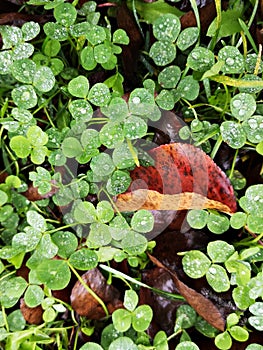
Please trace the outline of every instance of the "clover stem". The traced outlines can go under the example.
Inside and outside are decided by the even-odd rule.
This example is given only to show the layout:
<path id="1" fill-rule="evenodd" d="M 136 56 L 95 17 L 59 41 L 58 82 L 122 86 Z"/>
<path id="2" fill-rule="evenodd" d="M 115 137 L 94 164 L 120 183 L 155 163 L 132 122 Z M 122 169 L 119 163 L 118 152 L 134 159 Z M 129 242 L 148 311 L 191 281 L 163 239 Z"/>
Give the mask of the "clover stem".
<path id="1" fill-rule="evenodd" d="M 109 200 L 111 204 L 114 209 L 114 210 L 118 215 L 123 216 L 114 202 L 112 198 L 109 194 L 106 189 L 102 188 L 100 192 L 102 192 L 103 191 L 105 195 L 106 195 Z"/>
<path id="2" fill-rule="evenodd" d="M 104 311 L 106 316 L 110 315 L 109 314 L 108 310 L 105 304 L 101 298 L 87 285 L 75 269 L 68 261 L 68 265 L 69 267 L 78 279 L 79 281 L 89 294 L 101 305 Z"/>
<path id="3" fill-rule="evenodd" d="M 16 176 L 20 175 L 19 174 L 19 166 L 17 161 L 16 160 L 16 159 L 13 154 L 5 144 L 5 149 L 7 152 L 10 158 L 13 162 L 15 166 L 16 170 Z"/>
<path id="4" fill-rule="evenodd" d="M 256 0 L 255 3 L 252 14 L 250 15 L 249 20 L 247 25 L 248 29 L 249 29 L 252 24 L 257 13 L 258 9 L 259 0 Z"/>
<path id="5" fill-rule="evenodd" d="M 185 99 L 182 100 L 189 106 L 189 110 L 190 108 L 193 112 L 195 119 L 198 119 L 197 113 L 194 108 L 191 104 L 190 102 Z"/>
<path id="6" fill-rule="evenodd" d="M 79 223 L 72 223 L 74 224 L 70 224 L 62 226 L 52 230 L 46 231 L 46 233 L 50 233 L 48 234 L 52 233 L 68 228 L 73 227 L 77 225 L 79 225 Z"/>
<path id="7" fill-rule="evenodd" d="M 51 119 L 51 118 L 46 107 L 44 107 L 44 111 L 49 121 L 50 125 L 54 128 L 55 128 L 55 126 L 52 120 Z"/>
<path id="8" fill-rule="evenodd" d="M 243 47 L 244 57 L 248 56 L 247 55 L 247 42 L 246 37 L 243 31 L 240 32 L 240 34 L 242 39 L 243 45 Z"/>
<path id="9" fill-rule="evenodd" d="M 31 113 L 34 115 L 47 105 L 49 101 L 50 102 L 57 94 L 59 94 L 60 91 L 59 90 L 57 91 L 51 96 L 42 104 Z"/>
<path id="10" fill-rule="evenodd" d="M 81 330 L 77 329 L 75 337 L 74 342 L 73 350 L 77 350 L 77 345 L 80 331 Z"/>
<path id="11" fill-rule="evenodd" d="M 4 126 L 2 126 L 0 130 L 0 140 L 2 138 L 2 134 L 4 130 Z"/>
<path id="12" fill-rule="evenodd" d="M 231 169 L 230 171 L 229 178 L 230 180 L 233 176 L 234 171 L 237 157 L 238 154 L 238 150 L 236 150 L 232 163 Z"/>
<path id="13" fill-rule="evenodd" d="M 182 332 L 183 329 L 178 329 L 175 333 L 171 334 L 168 338 L 167 336 L 167 342 L 168 342 Z"/>
<path id="14" fill-rule="evenodd" d="M 262 50 L 262 44 L 259 44 L 259 50 L 257 59 L 255 67 L 254 72 L 253 74 L 256 75 L 258 75 L 261 62 Z"/>
<path id="15" fill-rule="evenodd" d="M 5 311 L 5 307 L 2 306 L 2 315 L 4 322 L 7 332 L 9 332 L 9 326 L 6 313 Z"/>
<path id="16" fill-rule="evenodd" d="M 178 294 L 175 294 L 168 292 L 149 286 L 146 284 L 140 281 L 113 268 L 109 266 L 102 264 L 98 265 L 104 270 L 110 273 L 113 273 L 113 277 L 114 276 L 121 279 L 126 281 L 127 280 L 142 287 L 149 289 L 159 295 L 165 296 L 166 298 L 176 300 L 183 300 L 184 302 L 185 298 L 184 297 Z"/>
<path id="17" fill-rule="evenodd" d="M 193 144 L 196 146 L 200 146 L 200 145 L 208 140 L 214 136 L 218 133 L 218 130 L 214 130 L 214 131 L 204 136 L 206 137 L 203 138 L 199 141 Z"/>
<path id="18" fill-rule="evenodd" d="M 139 160 L 132 144 L 131 140 L 129 139 L 127 139 L 127 143 L 131 154 L 134 161 L 136 165 L 137 166 L 139 167 L 140 165 Z"/>
<path id="19" fill-rule="evenodd" d="M 194 0 L 190 0 L 191 6 L 193 10 L 196 20 L 196 23 L 199 30 L 199 34 L 201 31 L 201 25 L 199 13 L 196 1 Z M 200 34 L 199 36 L 199 41 L 200 39 Z M 219 0 L 220 2 L 221 4 L 221 0 Z M 217 3 L 218 0 L 216 0 Z"/>
<path id="20" fill-rule="evenodd" d="M 261 239 L 263 236 L 263 232 L 261 233 L 255 237 L 252 241 L 254 243 L 258 243 L 262 245 L 263 244 L 261 240 Z"/>
<path id="21" fill-rule="evenodd" d="M 217 140 L 212 151 L 210 155 L 210 156 L 213 160 L 214 158 L 216 155 L 216 154 L 218 151 L 221 145 L 221 144 L 223 141 L 223 140 L 221 133 Z"/>

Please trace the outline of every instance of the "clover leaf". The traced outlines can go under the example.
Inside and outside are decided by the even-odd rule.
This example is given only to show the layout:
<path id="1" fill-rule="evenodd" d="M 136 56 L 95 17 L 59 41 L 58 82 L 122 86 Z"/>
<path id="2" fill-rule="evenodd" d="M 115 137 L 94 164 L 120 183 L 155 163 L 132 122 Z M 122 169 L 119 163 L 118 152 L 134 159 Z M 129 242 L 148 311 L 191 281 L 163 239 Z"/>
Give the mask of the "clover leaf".
<path id="1" fill-rule="evenodd" d="M 235 73 L 239 74 L 243 72 L 245 67 L 245 62 L 244 58 L 236 47 L 227 45 L 218 51 L 218 59 L 219 61 L 223 60 L 224 64 L 221 69 L 223 73 L 230 74 L 235 74 Z"/>
<path id="2" fill-rule="evenodd" d="M 156 19 L 153 24 L 153 33 L 156 39 L 161 40 L 166 40 L 170 42 L 174 42 L 177 38 L 179 34 L 181 28 L 181 24 L 179 18 L 176 16 L 172 14 L 165 14 Z"/>
<path id="3" fill-rule="evenodd" d="M 44 298 L 44 292 L 42 288 L 40 286 L 36 285 L 29 285 L 25 293 L 25 297 L 24 295 L 26 305 L 31 308 L 33 308 L 41 304 Z"/>
<path id="4" fill-rule="evenodd" d="M 14 61 L 13 65 L 12 66 L 12 75 L 19 81 L 23 83 L 29 84 L 33 82 L 34 77 L 36 70 L 36 64 L 31 60 L 27 58 L 22 59 Z"/>
<path id="5" fill-rule="evenodd" d="M 141 233 L 146 233 L 152 230 L 153 228 L 154 223 L 154 219 L 152 213 L 146 210 L 140 210 L 134 214 L 131 220 L 131 225 L 132 229 Z"/>
<path id="6" fill-rule="evenodd" d="M 17 136 L 15 136 L 11 139 L 10 144 L 11 149 L 15 152 L 18 157 L 22 158 L 26 158 L 30 154 L 32 147 L 30 142 L 26 137 L 19 135 Z"/>
<path id="7" fill-rule="evenodd" d="M 73 24 L 74 24 L 75 21 L 77 16 L 77 11 L 73 5 L 69 3 L 64 3 L 55 7 L 54 12 L 54 16 L 57 22 L 66 27 L 68 27 Z"/>
<path id="8" fill-rule="evenodd" d="M 163 88 L 167 88 L 167 89 L 171 88 L 175 88 L 179 81 L 181 76 L 181 71 L 179 67 L 177 66 L 170 65 L 162 70 L 159 74 L 158 77 L 158 82 Z"/>
<path id="9" fill-rule="evenodd" d="M 199 278 L 205 275 L 209 268 L 211 264 L 211 261 L 207 258 L 205 254 L 200 251 L 196 250 L 192 250 L 184 255 L 182 261 L 184 271 L 192 278 Z"/>
<path id="10" fill-rule="evenodd" d="M 90 165 L 91 169 L 94 173 L 100 174 L 102 176 L 107 176 L 111 174 L 114 171 L 115 167 L 113 163 L 112 158 L 106 153 L 101 153 L 92 158 Z"/>
<path id="11" fill-rule="evenodd" d="M 97 63 L 94 57 L 94 48 L 90 46 L 86 46 L 81 52 L 80 59 L 81 59 L 81 63 L 82 67 L 86 70 L 92 70 L 96 67 Z"/>
<path id="12" fill-rule="evenodd" d="M 126 33 L 123 29 L 117 29 L 113 34 L 113 39 L 112 37 L 113 43 L 127 45 L 129 44 L 129 38 Z"/>
<path id="13" fill-rule="evenodd" d="M 68 90 L 73 96 L 81 98 L 85 98 L 88 94 L 89 88 L 89 83 L 88 79 L 84 76 L 82 75 L 77 76 L 79 77 L 74 78 L 69 82 L 68 86 Z"/>
<path id="14" fill-rule="evenodd" d="M 175 59 L 176 55 L 176 46 L 172 43 L 168 41 L 162 40 L 164 41 L 157 41 L 151 46 L 150 50 L 149 55 L 157 66 L 164 66 L 170 63 Z"/>
<path id="15" fill-rule="evenodd" d="M 63 258 L 67 258 L 77 249 L 78 245 L 78 240 L 76 236 L 76 235 L 69 231 L 56 231 L 52 236 L 52 240 L 54 244 L 58 247 L 58 255 Z"/>
<path id="16" fill-rule="evenodd" d="M 210 69 L 213 65 L 215 61 L 213 52 L 203 47 L 197 47 L 192 50 L 188 56 L 187 61 L 187 65 L 192 69 L 199 72 L 204 72 Z"/>
<path id="17" fill-rule="evenodd" d="M 232 148 L 236 149 L 240 148 L 245 145 L 246 139 L 246 134 L 244 128 L 239 124 L 235 122 L 231 121 L 226 121 L 222 123 L 220 127 L 220 131 L 224 141 L 229 144 Z"/>
<path id="18" fill-rule="evenodd" d="M 73 214 L 76 221 L 80 223 L 91 223 L 95 221 L 96 219 L 96 212 L 95 208 L 92 203 L 85 201 L 82 201 L 78 202 L 74 209 L 74 210 Z"/>
<path id="19" fill-rule="evenodd" d="M 65 288 L 68 284 L 70 280 L 71 276 L 71 273 L 66 261 L 62 260 L 45 260 L 39 263 L 35 270 L 38 279 L 49 288 L 53 290 L 61 290 Z"/>
<path id="20" fill-rule="evenodd" d="M 40 26 L 38 23 L 31 21 L 24 23 L 21 29 L 22 30 L 23 38 L 25 41 L 29 41 L 35 38 L 40 32 Z"/>
<path id="21" fill-rule="evenodd" d="M 42 167 L 37 167 L 36 170 L 36 172 L 33 171 L 29 173 L 29 179 L 34 182 L 33 183 L 34 187 L 37 187 L 38 189 L 39 194 L 43 195 L 51 191 L 52 186 L 51 183 L 51 176 L 49 171 Z"/>
<path id="22" fill-rule="evenodd" d="M 88 96 L 88 100 L 93 104 L 96 106 L 106 106 L 109 101 L 111 96 L 110 93 L 109 88 L 103 83 L 95 83 L 97 84 L 93 85 L 89 92 Z"/>
<path id="23" fill-rule="evenodd" d="M 258 144 L 259 143 L 262 141 L 263 141 L 263 116 L 259 115 L 254 115 L 252 116 L 247 118 L 242 124 L 242 126 L 246 134 L 247 138 L 250 142 Z"/>
<path id="24" fill-rule="evenodd" d="M 66 28 L 62 25 L 58 23 L 50 22 L 48 22 L 44 24 L 43 28 L 45 33 L 49 38 L 61 41 L 64 41 L 68 39 L 68 32 Z"/>
<path id="25" fill-rule="evenodd" d="M 126 191 L 130 185 L 131 181 L 130 175 L 127 171 L 117 170 L 113 172 L 107 182 L 106 187 L 107 191 L 112 195 L 117 195 Z"/>
<path id="26" fill-rule="evenodd" d="M 188 49 L 190 47 L 198 40 L 199 34 L 199 29 L 196 27 L 190 27 L 182 30 L 179 35 L 176 43 L 178 48 L 182 51 L 184 51 Z"/>
<path id="27" fill-rule="evenodd" d="M 98 263 L 98 257 L 96 253 L 96 252 L 86 248 L 82 248 L 72 253 L 69 258 L 69 263 L 74 267 L 79 270 L 90 270 L 96 267 Z"/>
<path id="28" fill-rule="evenodd" d="M 125 135 L 122 124 L 121 124 L 117 122 L 108 122 L 108 123 L 104 125 L 101 129 L 99 134 L 99 138 L 100 142 L 106 146 L 106 147 L 111 149 L 116 147 L 124 141 L 124 137 Z"/>
<path id="29" fill-rule="evenodd" d="M 43 66 L 36 69 L 36 70 L 33 81 L 33 86 L 38 90 L 41 92 L 49 92 L 54 87 L 55 83 L 55 78 L 51 68 Z"/>
<path id="30" fill-rule="evenodd" d="M 11 93 L 13 99 L 15 104 L 20 108 L 29 109 L 35 107 L 37 103 L 37 97 L 36 93 L 34 89 L 31 85 L 21 85 L 21 86 L 14 88 Z"/>
<path id="31" fill-rule="evenodd" d="M 240 93 L 236 95 L 231 99 L 230 106 L 232 115 L 239 120 L 242 121 L 247 119 L 253 115 L 256 109 L 256 103 L 255 99 L 251 94 L 245 93 Z"/>

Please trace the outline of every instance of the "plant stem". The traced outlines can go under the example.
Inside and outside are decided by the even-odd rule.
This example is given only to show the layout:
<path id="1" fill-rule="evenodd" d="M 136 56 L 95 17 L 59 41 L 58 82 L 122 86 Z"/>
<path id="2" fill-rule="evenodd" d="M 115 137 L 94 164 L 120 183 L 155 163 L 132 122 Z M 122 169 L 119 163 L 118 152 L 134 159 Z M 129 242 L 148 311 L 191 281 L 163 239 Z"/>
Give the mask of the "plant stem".
<path id="1" fill-rule="evenodd" d="M 231 169 L 230 171 L 229 178 L 230 180 L 233 176 L 234 171 L 237 157 L 238 155 L 238 150 L 236 150 L 232 163 Z"/>
<path id="2" fill-rule="evenodd" d="M 139 167 L 140 165 L 139 160 L 132 144 L 131 140 L 129 139 L 127 139 L 127 144 L 128 146 L 133 159 L 136 165 L 137 166 Z"/>
<path id="3" fill-rule="evenodd" d="M 210 155 L 211 158 L 214 159 L 221 145 L 221 144 L 223 141 L 222 135 L 220 134 L 216 142 L 212 151 Z"/>
<path id="4" fill-rule="evenodd" d="M 79 281 L 89 294 L 101 305 L 104 311 L 106 316 L 110 315 L 109 314 L 108 310 L 105 304 L 101 298 L 86 284 L 78 273 L 72 265 L 68 262 L 68 265 L 72 271 L 78 279 Z"/>

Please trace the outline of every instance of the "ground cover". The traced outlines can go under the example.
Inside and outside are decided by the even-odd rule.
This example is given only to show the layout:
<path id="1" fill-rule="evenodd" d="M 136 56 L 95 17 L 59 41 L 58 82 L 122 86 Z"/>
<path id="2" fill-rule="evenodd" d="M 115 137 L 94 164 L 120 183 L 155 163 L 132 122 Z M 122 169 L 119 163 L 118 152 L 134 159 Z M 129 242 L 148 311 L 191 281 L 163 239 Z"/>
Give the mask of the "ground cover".
<path id="1" fill-rule="evenodd" d="M 263 310 L 263 240 L 263 193 L 262 38 L 262 2 L 256 0 L 246 1 L 123 1 L 5 0 L 0 3 L 0 118 L 1 152 L 0 197 L 1 244 L 0 249 L 0 347 L 8 350 L 23 349 L 142 350 L 189 349 L 233 349 L 262 350 Z"/>

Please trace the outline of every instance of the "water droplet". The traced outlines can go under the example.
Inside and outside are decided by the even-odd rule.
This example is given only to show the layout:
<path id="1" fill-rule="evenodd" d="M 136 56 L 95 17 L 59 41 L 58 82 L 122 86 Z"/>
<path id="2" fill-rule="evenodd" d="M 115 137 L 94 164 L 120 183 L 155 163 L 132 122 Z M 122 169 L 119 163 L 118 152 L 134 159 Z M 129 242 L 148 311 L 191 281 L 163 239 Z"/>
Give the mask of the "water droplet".
<path id="1" fill-rule="evenodd" d="M 235 62 L 235 60 L 233 58 L 229 57 L 226 59 L 226 64 L 230 66 L 233 66 Z"/>
<path id="2" fill-rule="evenodd" d="M 139 104 L 141 101 L 139 97 L 137 96 L 133 98 L 132 101 L 134 104 Z"/>
<path id="3" fill-rule="evenodd" d="M 238 108 L 240 108 L 242 104 L 242 101 L 237 99 L 233 101 L 233 107 Z"/>
<path id="4" fill-rule="evenodd" d="M 257 121 L 254 119 L 249 119 L 248 123 L 251 129 L 257 129 L 258 125 L 257 126 Z"/>

